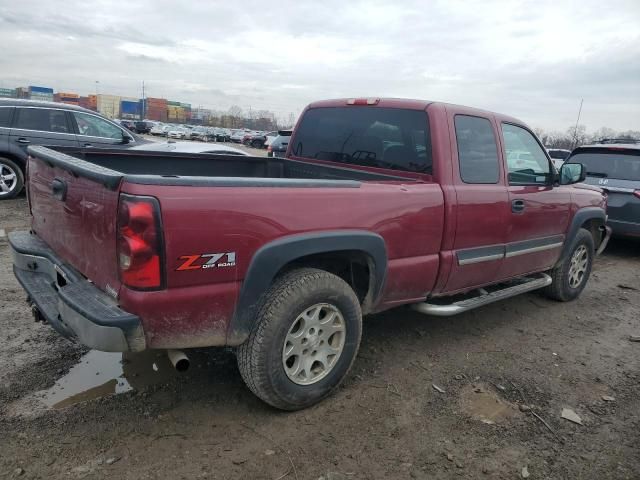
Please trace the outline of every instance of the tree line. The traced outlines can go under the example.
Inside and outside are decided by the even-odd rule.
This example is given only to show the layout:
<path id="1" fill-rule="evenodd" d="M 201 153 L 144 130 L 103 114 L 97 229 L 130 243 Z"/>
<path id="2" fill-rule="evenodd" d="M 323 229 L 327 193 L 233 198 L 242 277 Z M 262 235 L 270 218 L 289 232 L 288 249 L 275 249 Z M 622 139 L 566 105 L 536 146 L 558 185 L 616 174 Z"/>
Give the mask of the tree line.
<path id="1" fill-rule="evenodd" d="M 548 148 L 555 148 L 571 150 L 578 146 L 596 142 L 605 139 L 636 140 L 640 140 L 640 131 L 629 130 L 627 131 L 617 131 L 611 128 L 603 127 L 591 133 L 588 133 L 585 125 L 570 126 L 565 132 L 553 131 L 547 131 L 541 128 L 537 128 L 534 130 L 536 134 L 542 142 Z"/>

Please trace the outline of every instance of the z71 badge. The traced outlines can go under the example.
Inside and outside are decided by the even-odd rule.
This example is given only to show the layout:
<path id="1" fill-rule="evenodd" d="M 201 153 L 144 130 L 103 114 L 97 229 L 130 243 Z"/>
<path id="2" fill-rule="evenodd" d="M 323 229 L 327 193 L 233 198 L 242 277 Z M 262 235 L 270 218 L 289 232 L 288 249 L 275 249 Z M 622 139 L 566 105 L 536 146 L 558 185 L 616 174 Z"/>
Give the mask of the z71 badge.
<path id="1" fill-rule="evenodd" d="M 236 252 L 229 252 L 225 253 L 211 253 L 196 255 L 185 255 L 178 258 L 183 262 L 175 271 L 180 271 L 202 269 L 217 268 L 234 267 L 236 264 Z"/>

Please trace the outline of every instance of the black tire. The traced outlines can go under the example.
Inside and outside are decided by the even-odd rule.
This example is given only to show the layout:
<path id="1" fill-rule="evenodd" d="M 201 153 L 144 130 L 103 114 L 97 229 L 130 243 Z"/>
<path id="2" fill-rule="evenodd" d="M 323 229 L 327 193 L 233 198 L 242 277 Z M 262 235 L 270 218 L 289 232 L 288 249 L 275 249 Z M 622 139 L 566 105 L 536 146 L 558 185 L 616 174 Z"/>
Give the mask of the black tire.
<path id="1" fill-rule="evenodd" d="M 21 168 L 14 161 L 4 157 L 0 157 L 0 174 L 3 178 L 0 178 L 0 200 L 10 199 L 15 197 L 23 190 L 24 184 L 24 174 Z M 10 180 L 4 180 L 3 176 L 16 175 Z M 8 187 L 10 191 L 3 191 Z"/>
<path id="2" fill-rule="evenodd" d="M 593 237 L 589 231 L 581 228 L 576 235 L 572 242 L 568 254 L 564 260 L 548 273 L 552 278 L 552 283 L 542 291 L 547 296 L 555 300 L 565 302 L 573 300 L 579 296 L 587 284 L 591 271 L 595 253 Z M 586 268 L 580 278 L 571 279 L 571 268 L 574 257 L 581 248 L 586 248 Z"/>
<path id="3" fill-rule="evenodd" d="M 259 140 L 255 140 L 251 142 L 251 146 L 254 148 L 258 149 L 262 148 L 263 144 L 263 142 Z"/>
<path id="4" fill-rule="evenodd" d="M 362 329 L 362 317 L 360 305 L 356 294 L 346 282 L 337 276 L 322 270 L 307 268 L 301 268 L 287 273 L 277 279 L 262 299 L 257 312 L 256 321 L 247 341 L 238 348 L 237 355 L 239 370 L 246 384 L 255 395 L 272 406 L 284 410 L 296 410 L 308 407 L 327 397 L 340 383 L 351 368 L 359 347 Z M 338 309 L 344 321 L 345 333 L 342 351 L 333 365 L 323 377 L 308 385 L 302 385 L 292 381 L 285 370 L 283 351 L 287 336 L 300 314 L 318 304 L 326 304 Z"/>

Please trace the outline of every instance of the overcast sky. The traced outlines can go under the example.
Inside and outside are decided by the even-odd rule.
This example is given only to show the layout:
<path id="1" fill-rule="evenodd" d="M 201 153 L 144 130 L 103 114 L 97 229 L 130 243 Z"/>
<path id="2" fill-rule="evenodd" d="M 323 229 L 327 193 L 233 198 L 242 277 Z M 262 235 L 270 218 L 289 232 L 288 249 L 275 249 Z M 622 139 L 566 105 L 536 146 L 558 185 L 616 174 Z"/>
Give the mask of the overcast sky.
<path id="1" fill-rule="evenodd" d="M 123 2 L 98 1 L 0 0 L 0 87 L 39 85 L 84 94 L 98 92 L 140 97 L 142 80 L 146 81 L 148 96 L 162 97 L 224 111 L 235 104 L 245 109 L 270 109 L 283 118 L 298 114 L 308 102 L 324 98 L 362 96 L 391 96 L 445 101 L 489 109 L 519 117 L 534 127 L 564 130 L 575 122 L 581 97 L 585 99 L 581 122 L 591 131 L 604 126 L 619 130 L 640 129 L 640 1 L 585 0 L 581 1 L 430 1 L 426 0 L 366 1 L 192 1 L 138 0 Z"/>

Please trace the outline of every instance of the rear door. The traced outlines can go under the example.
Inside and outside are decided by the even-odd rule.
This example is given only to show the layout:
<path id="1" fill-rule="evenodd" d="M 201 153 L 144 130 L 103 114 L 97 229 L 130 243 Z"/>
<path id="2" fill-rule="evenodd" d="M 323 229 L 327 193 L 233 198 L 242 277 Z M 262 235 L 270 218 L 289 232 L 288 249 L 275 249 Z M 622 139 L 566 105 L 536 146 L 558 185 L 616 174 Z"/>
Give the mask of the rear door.
<path id="1" fill-rule="evenodd" d="M 453 154 L 452 163 L 454 167 L 453 180 L 456 195 L 454 255 L 451 271 L 444 291 L 451 292 L 472 288 L 495 282 L 504 259 L 504 254 L 509 212 L 508 207 L 508 193 L 504 182 L 505 176 L 499 153 L 495 124 L 490 117 L 474 116 L 448 107 L 449 124 L 453 127 L 450 132 L 451 149 Z"/>
<path id="2" fill-rule="evenodd" d="M 640 236 L 640 146 L 633 148 L 611 147 L 584 147 L 577 150 L 567 161 L 573 163 L 581 163 L 586 166 L 587 174 L 586 183 L 597 186 L 605 190 L 608 196 L 607 204 L 608 223 L 612 228 L 615 235 Z"/>
<path id="3" fill-rule="evenodd" d="M 111 122 L 96 115 L 78 111 L 70 111 L 74 129 L 77 133 L 79 144 L 84 147 L 113 148 L 128 147 L 133 137 L 122 128 Z M 123 141 L 126 137 L 129 141 Z"/>
<path id="4" fill-rule="evenodd" d="M 37 107 L 16 107 L 14 115 L 13 125 L 9 135 L 10 150 L 23 159 L 27 159 L 27 149 L 28 145 L 62 146 L 77 147 L 78 143 L 66 110 L 61 109 Z"/>
<path id="5" fill-rule="evenodd" d="M 500 127 L 503 153 L 508 174 L 509 209 L 505 259 L 499 275 L 503 279 L 549 268 L 559 259 L 569 221 L 572 186 L 554 186 L 553 167 L 543 148 L 533 134 L 524 126 L 501 122 Z"/>

